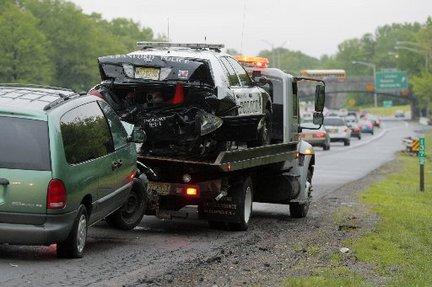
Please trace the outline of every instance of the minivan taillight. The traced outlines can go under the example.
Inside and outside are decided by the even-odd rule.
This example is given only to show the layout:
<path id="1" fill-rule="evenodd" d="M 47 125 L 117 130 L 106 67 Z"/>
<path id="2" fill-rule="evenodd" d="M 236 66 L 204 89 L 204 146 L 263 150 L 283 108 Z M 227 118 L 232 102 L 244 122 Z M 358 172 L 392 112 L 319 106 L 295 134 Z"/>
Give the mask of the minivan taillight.
<path id="1" fill-rule="evenodd" d="M 51 179 L 48 185 L 47 192 L 47 209 L 63 209 L 66 205 L 67 198 L 67 194 L 65 186 L 62 180 L 58 179 Z"/>

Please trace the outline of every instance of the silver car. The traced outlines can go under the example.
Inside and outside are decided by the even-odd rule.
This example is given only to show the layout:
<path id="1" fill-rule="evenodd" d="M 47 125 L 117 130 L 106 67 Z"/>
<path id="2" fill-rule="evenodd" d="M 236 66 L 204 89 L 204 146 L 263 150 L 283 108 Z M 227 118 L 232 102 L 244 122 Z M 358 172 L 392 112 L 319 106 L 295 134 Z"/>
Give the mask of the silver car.
<path id="1" fill-rule="evenodd" d="M 332 142 L 343 142 L 345 146 L 350 146 L 351 130 L 347 125 L 345 121 L 342 117 L 327 117 L 325 118 L 324 119 L 324 126 L 326 130 L 329 135 Z"/>

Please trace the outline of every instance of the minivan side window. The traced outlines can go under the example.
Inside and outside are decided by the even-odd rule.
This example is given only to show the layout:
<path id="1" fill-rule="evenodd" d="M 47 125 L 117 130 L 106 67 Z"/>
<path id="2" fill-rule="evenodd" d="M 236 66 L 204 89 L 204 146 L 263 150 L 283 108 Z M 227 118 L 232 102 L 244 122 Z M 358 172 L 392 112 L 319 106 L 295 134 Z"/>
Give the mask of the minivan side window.
<path id="1" fill-rule="evenodd" d="M 237 61 L 232 58 L 230 58 L 228 57 L 227 59 L 237 74 L 241 82 L 241 85 L 245 87 L 249 87 L 252 86 L 252 81 L 246 71 Z"/>
<path id="2" fill-rule="evenodd" d="M 114 146 L 107 121 L 99 106 L 96 102 L 92 102 L 73 109 L 67 112 L 62 116 L 60 124 L 64 148 L 66 159 L 69 164 L 77 164 L 104 156 L 114 151 Z"/>
<path id="3" fill-rule="evenodd" d="M 127 144 L 127 133 L 120 120 L 116 113 L 114 111 L 106 102 L 98 101 L 99 104 L 108 121 L 108 122 L 111 132 L 115 149 L 117 150 L 123 147 Z"/>
<path id="4" fill-rule="evenodd" d="M 240 84 L 239 79 L 232 66 L 228 62 L 226 57 L 221 57 L 220 59 L 223 65 L 228 73 L 228 78 L 230 86 L 240 86 Z"/>

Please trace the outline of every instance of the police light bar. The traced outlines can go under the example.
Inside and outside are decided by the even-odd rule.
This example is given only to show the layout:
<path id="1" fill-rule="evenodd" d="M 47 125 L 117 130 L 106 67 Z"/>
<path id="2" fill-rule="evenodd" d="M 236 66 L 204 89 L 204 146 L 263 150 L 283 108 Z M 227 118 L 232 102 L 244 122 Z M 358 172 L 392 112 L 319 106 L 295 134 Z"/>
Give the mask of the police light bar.
<path id="1" fill-rule="evenodd" d="M 225 47 L 223 44 L 218 44 L 196 43 L 183 43 L 161 42 L 154 42 L 140 41 L 142 42 L 137 42 L 137 46 L 141 49 L 158 48 L 180 47 L 182 48 L 201 49 L 221 50 L 221 49 Z"/>
<path id="2" fill-rule="evenodd" d="M 249 56 L 239 55 L 234 57 L 239 63 L 246 67 L 257 68 L 268 68 L 269 64 L 269 60 L 267 58 L 263 57 Z"/>

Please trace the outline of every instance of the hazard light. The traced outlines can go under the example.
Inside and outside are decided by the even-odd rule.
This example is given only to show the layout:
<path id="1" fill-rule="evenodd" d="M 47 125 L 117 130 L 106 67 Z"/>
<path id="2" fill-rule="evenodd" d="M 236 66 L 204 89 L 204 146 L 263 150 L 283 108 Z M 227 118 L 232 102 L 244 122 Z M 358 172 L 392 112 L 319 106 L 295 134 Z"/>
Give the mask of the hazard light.
<path id="1" fill-rule="evenodd" d="M 268 68 L 269 64 L 269 60 L 268 59 L 263 57 L 249 56 L 240 55 L 234 57 L 239 63 L 246 67 L 259 68 Z"/>

